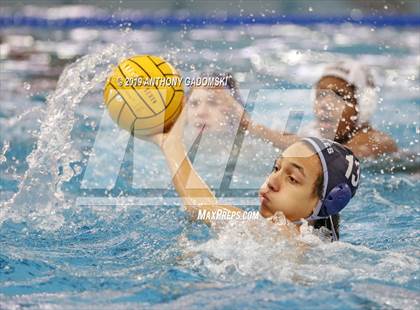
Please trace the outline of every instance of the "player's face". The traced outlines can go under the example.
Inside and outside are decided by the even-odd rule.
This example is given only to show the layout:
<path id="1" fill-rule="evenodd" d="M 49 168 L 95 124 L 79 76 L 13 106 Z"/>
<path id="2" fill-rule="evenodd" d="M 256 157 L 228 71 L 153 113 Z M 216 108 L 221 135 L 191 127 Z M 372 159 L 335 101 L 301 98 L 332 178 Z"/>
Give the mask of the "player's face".
<path id="1" fill-rule="evenodd" d="M 336 78 L 324 78 L 318 83 L 314 105 L 314 111 L 322 136 L 333 140 L 336 139 L 340 140 L 345 138 L 350 133 L 355 130 L 358 114 L 355 108 L 355 103 L 343 99 L 343 96 L 350 96 L 350 92 L 347 88 L 346 82 Z"/>
<path id="2" fill-rule="evenodd" d="M 286 149 L 280 157 L 275 163 L 273 170 L 261 187 L 259 192 L 260 202 L 260 212 L 263 217 L 269 217 L 274 215 L 277 211 L 281 211 L 290 221 L 295 221 L 307 217 L 311 214 L 319 200 L 315 190 L 315 184 L 321 173 L 321 164 L 318 155 L 313 152 L 308 146 L 301 142 L 297 142 Z"/>
<path id="3" fill-rule="evenodd" d="M 226 130 L 231 122 L 226 104 L 225 104 L 228 99 L 229 94 L 225 89 L 219 88 L 194 88 L 187 102 L 188 107 L 188 111 L 187 115 L 188 119 L 188 123 L 199 130 L 205 125 L 206 130 L 215 131 L 222 131 Z"/>

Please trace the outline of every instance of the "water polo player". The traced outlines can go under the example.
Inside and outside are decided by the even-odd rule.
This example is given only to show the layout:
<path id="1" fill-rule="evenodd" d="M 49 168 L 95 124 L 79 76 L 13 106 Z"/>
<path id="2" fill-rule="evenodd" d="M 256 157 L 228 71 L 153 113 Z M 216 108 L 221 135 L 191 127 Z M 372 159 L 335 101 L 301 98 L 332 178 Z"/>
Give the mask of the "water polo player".
<path id="1" fill-rule="evenodd" d="M 217 78 L 224 83 L 220 86 L 200 86 L 192 87 L 189 94 L 187 102 L 187 125 L 196 132 L 200 131 L 205 125 L 206 131 L 213 132 L 223 133 L 223 132 L 236 130 L 237 124 L 237 120 L 231 110 L 231 105 L 225 103 L 233 98 L 242 105 L 242 100 L 237 87 L 236 82 L 232 75 L 228 73 L 204 73 L 200 76 L 205 77 Z"/>
<path id="2" fill-rule="evenodd" d="M 325 226 L 331 230 L 331 235 L 334 240 L 338 240 L 338 214 L 347 204 L 354 195 L 359 183 L 360 169 L 359 161 L 349 149 L 335 142 L 326 139 L 312 138 L 305 138 L 293 144 L 284 151 L 282 155 L 276 162 L 271 173 L 259 190 L 261 200 L 260 213 L 264 218 L 270 218 L 280 211 L 290 221 L 299 225 L 301 219 L 307 219 L 309 223 L 316 227 Z M 207 185 L 196 172 L 186 154 L 187 154 L 183 141 L 183 128 L 185 121 L 185 110 L 169 133 L 157 134 L 146 139 L 151 141 L 160 146 L 171 172 L 173 183 L 186 208 L 196 218 L 199 211 L 212 212 L 219 210 L 226 212 L 243 212 L 239 208 L 229 205 L 220 204 Z"/>
<path id="3" fill-rule="evenodd" d="M 335 131 L 335 135 L 334 140 L 343 144 L 352 149 L 354 153 L 361 157 L 370 156 L 376 156 L 397 151 L 397 146 L 391 137 L 384 133 L 374 129 L 370 123 L 370 119 L 376 109 L 378 101 L 378 92 L 373 80 L 373 77 L 369 69 L 358 62 L 349 60 L 339 62 L 326 66 L 321 77 L 314 87 L 313 91 L 314 111 L 316 118 L 316 125 L 308 132 L 303 132 L 303 135 L 309 135 L 318 133 L 317 136 L 323 136 L 322 131 L 328 131 L 327 126 L 332 126 Z M 334 124 L 334 112 L 341 110 L 341 117 L 338 117 L 338 122 Z M 331 92 L 342 100 L 335 100 L 328 97 Z"/>
<path id="4" fill-rule="evenodd" d="M 392 153 L 398 150 L 395 142 L 390 136 L 373 128 L 370 123 L 370 119 L 376 108 L 378 100 L 378 93 L 373 81 L 372 75 L 368 68 L 355 61 L 341 61 L 326 67 L 321 77 L 312 90 L 316 121 L 306 126 L 299 132 L 299 136 L 314 136 L 328 138 L 347 146 L 359 157 L 375 157 L 383 154 Z M 279 148 L 284 148 L 300 138 L 295 135 L 286 133 L 284 134 L 252 121 L 246 113 L 242 117 L 242 124 L 252 134 L 270 141 Z M 235 103 L 232 99 L 225 102 L 232 107 L 231 111 L 238 116 L 243 114 L 242 105 Z"/>

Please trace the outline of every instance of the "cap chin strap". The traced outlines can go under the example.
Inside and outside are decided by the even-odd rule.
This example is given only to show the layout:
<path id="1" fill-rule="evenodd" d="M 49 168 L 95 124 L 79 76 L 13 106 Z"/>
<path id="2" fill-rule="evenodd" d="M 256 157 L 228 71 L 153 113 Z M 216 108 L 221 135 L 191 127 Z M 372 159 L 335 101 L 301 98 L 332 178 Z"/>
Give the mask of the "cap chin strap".
<path id="1" fill-rule="evenodd" d="M 315 216 L 314 218 L 311 214 L 311 216 L 304 220 L 310 221 L 309 220 L 325 219 L 329 218 L 329 219 L 331 226 L 332 238 L 333 240 L 331 241 L 338 241 L 338 237 L 335 230 L 333 223 L 332 217 L 330 216 L 325 217 L 321 217 Z M 292 223 L 299 225 L 299 224 L 303 224 L 303 221 L 295 221 Z"/>
<path id="2" fill-rule="evenodd" d="M 332 216 L 329 216 L 330 224 L 331 224 L 331 228 L 333 239 L 333 241 L 338 241 L 338 239 L 334 226 L 332 218 Z"/>
<path id="3" fill-rule="evenodd" d="M 318 202 L 316 207 L 310 216 L 305 219 L 305 220 L 310 221 L 321 219 L 323 219 L 328 218 L 325 216 L 322 217 L 318 216 L 318 215 L 320 211 L 323 204 L 323 200 L 321 198 Z"/>
<path id="4" fill-rule="evenodd" d="M 317 205 L 315 209 L 311 215 L 308 217 L 304 219 L 307 221 L 315 221 L 321 219 L 329 219 L 331 225 L 331 229 L 333 241 L 338 241 L 337 233 L 336 233 L 331 215 L 327 216 L 318 216 L 318 215 L 323 204 L 323 202 L 324 201 L 320 200 Z M 303 224 L 303 221 L 295 221 L 292 223 L 297 224 Z"/>
<path id="5" fill-rule="evenodd" d="M 338 238 L 336 233 L 331 215 L 327 216 L 318 216 L 319 213 L 323 204 L 323 200 L 319 200 L 317 206 L 314 211 L 310 216 L 305 219 L 308 221 L 313 221 L 321 219 L 325 219 L 329 218 L 330 223 L 331 225 L 331 229 L 333 240 L 334 241 L 338 241 Z"/>

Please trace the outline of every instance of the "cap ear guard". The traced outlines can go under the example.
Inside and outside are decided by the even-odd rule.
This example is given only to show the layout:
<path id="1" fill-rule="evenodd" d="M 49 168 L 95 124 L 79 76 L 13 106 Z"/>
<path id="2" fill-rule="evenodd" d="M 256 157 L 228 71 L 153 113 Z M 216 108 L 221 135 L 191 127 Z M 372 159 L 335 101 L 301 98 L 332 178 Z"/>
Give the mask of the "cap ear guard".
<path id="1" fill-rule="evenodd" d="M 352 197 L 352 193 L 350 188 L 347 183 L 341 183 L 333 188 L 328 194 L 324 200 L 321 208 L 319 212 L 318 216 L 325 217 L 332 215 L 338 214 L 349 202 Z"/>

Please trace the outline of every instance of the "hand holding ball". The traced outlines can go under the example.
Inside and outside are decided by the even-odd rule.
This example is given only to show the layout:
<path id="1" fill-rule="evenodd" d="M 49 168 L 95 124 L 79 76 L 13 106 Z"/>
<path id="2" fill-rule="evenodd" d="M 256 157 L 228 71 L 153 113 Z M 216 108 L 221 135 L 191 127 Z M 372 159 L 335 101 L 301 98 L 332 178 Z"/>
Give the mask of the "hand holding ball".
<path id="1" fill-rule="evenodd" d="M 147 136 L 169 131 L 177 119 L 181 112 L 183 107 L 183 98 L 184 92 L 181 78 L 173 67 L 160 57 L 147 55 L 136 56 L 123 60 L 113 71 L 107 79 L 104 90 L 104 101 L 107 108 L 112 119 L 122 128 L 137 136 Z"/>

